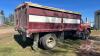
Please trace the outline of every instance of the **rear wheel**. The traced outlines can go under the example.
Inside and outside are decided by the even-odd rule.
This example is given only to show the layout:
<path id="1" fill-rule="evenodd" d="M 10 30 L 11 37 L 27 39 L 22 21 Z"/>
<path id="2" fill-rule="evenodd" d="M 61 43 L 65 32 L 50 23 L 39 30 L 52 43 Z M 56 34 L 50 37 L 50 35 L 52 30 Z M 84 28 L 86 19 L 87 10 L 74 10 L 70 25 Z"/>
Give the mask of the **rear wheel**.
<path id="1" fill-rule="evenodd" d="M 44 35 L 44 36 L 40 38 L 40 44 L 43 48 L 44 49 L 50 50 L 51 49 L 55 47 L 56 43 L 56 38 L 55 34 L 48 34 Z"/>

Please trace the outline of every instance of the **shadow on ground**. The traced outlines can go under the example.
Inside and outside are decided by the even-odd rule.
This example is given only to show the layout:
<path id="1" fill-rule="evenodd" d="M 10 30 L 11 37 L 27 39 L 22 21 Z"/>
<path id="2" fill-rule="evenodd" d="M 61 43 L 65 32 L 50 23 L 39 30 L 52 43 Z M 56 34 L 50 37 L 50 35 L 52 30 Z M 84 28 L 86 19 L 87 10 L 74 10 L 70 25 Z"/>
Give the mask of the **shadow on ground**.
<path id="1" fill-rule="evenodd" d="M 28 39 L 27 37 L 25 42 L 22 41 L 22 36 L 18 34 L 14 35 L 15 42 L 16 41 L 21 47 L 26 48 L 28 46 L 32 46 L 33 44 L 32 40 L 33 42 L 33 40 L 29 38 Z"/>
<path id="2" fill-rule="evenodd" d="M 33 39 L 27 37 L 25 42 L 23 42 L 22 37 L 21 35 L 17 34 L 15 36 L 14 34 L 14 39 L 21 47 L 26 48 L 28 46 L 32 46 L 33 44 Z M 80 38 L 76 38 L 71 36 L 67 36 L 67 38 L 65 35 L 64 40 L 70 39 L 71 40 L 78 40 Z"/>
<path id="3" fill-rule="evenodd" d="M 40 53 L 46 53 L 49 54 L 47 53 L 51 54 L 53 54 L 57 53 L 55 54 L 60 53 L 67 53 L 69 51 L 67 50 L 71 50 L 69 49 L 74 47 L 71 47 L 71 46 L 79 43 L 80 42 L 76 40 L 79 38 L 68 37 L 68 35 L 65 40 L 63 41 L 65 42 L 60 42 L 60 40 L 58 44 L 57 42 L 57 46 L 52 50 L 47 51 L 49 50 L 44 50 L 44 48 L 42 52 L 42 50 L 39 50 Z M 22 40 L 22 36 L 17 34 L 13 36 L 15 37 L 14 38 L 17 43 L 23 48 L 25 48 L 29 46 L 29 48 L 30 46 L 32 50 L 34 50 L 32 46 L 33 44 L 33 40 L 29 38 L 26 39 L 26 42 L 23 42 Z M 38 51 L 38 50 L 37 49 L 37 51 Z M 46 51 L 47 52 L 45 52 L 45 51 Z"/>
<path id="4" fill-rule="evenodd" d="M 68 39 L 73 40 L 77 40 L 81 38 L 70 36 L 66 35 L 68 36 L 65 35 L 64 39 L 67 40 Z"/>

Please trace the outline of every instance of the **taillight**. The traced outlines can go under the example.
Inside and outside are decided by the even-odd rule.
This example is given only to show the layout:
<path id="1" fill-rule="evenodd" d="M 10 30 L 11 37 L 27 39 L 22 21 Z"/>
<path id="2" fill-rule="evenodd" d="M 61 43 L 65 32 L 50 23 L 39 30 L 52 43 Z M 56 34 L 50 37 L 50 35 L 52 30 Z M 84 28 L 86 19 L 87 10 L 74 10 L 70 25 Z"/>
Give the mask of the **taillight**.
<path id="1" fill-rule="evenodd" d="M 31 36 L 32 32 L 29 31 L 31 30 L 26 30 L 26 36 L 29 37 Z"/>

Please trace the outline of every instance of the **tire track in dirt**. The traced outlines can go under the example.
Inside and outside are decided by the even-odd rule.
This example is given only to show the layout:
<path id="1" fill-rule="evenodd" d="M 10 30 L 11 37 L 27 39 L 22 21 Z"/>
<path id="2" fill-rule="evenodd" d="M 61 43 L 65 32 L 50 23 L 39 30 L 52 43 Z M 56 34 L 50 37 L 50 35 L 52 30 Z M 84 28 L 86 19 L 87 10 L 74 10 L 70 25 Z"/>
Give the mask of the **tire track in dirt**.
<path id="1" fill-rule="evenodd" d="M 100 35 L 99 34 L 100 32 L 93 31 L 89 39 L 87 40 L 83 40 L 82 44 L 79 46 L 82 48 L 79 48 L 77 54 L 76 52 L 77 56 L 100 56 Z"/>

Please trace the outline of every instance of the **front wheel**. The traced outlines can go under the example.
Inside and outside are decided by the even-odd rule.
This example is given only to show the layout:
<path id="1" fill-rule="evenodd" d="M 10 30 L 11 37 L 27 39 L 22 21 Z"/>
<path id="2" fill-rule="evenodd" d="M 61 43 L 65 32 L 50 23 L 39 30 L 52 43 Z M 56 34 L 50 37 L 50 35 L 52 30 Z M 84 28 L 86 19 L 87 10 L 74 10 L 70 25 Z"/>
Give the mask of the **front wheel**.
<path id="1" fill-rule="evenodd" d="M 56 45 L 56 38 L 55 34 L 48 34 L 44 35 L 44 36 L 40 38 L 40 45 L 45 49 L 49 50 L 55 47 Z"/>
<path id="2" fill-rule="evenodd" d="M 84 30 L 81 34 L 82 35 L 82 39 L 86 39 L 85 40 L 89 38 L 90 36 L 90 34 L 88 30 Z"/>

